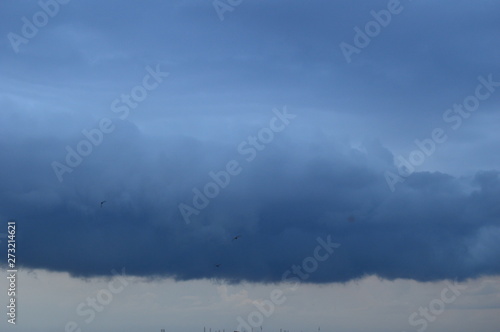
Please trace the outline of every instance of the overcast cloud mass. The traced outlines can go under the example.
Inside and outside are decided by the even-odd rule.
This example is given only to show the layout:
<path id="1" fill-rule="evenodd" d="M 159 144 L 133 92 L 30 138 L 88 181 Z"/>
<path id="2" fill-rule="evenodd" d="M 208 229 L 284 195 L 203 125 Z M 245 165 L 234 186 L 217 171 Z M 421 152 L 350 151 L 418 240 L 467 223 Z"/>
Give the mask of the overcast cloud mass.
<path id="1" fill-rule="evenodd" d="M 5 1 L 1 4 L 0 107 L 0 218 L 17 220 L 18 259 L 22 267 L 64 272 L 80 277 L 111 275 L 111 270 L 125 268 L 129 275 L 187 280 L 216 278 L 230 282 L 276 282 L 286 279 L 284 273 L 314 254 L 318 238 L 339 244 L 329 259 L 319 263 L 317 271 L 299 280 L 308 283 L 344 282 L 371 275 L 389 279 L 402 278 L 423 281 L 472 278 L 500 274 L 500 193 L 499 116 L 500 86 L 499 1 L 403 1 L 388 7 L 389 1 L 244 1 L 221 14 L 211 1 L 73 1 L 58 6 L 58 11 L 30 39 L 23 35 L 23 25 L 42 9 L 36 2 Z M 381 20 L 377 31 L 355 37 L 376 15 Z M 379 11 L 393 9 L 386 21 Z"/>

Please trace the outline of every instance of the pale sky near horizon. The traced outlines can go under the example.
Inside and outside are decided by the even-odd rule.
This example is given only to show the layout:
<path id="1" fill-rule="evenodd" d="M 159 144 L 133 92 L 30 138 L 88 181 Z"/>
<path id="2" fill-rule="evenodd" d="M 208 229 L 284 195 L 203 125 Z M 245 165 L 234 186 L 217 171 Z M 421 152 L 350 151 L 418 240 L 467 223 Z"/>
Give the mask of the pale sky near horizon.
<path id="1" fill-rule="evenodd" d="M 116 1 L 41 0 L 37 1 L 4 1 L 0 6 L 0 214 L 0 299 L 8 304 L 6 221 L 16 219 L 18 323 L 13 328 L 3 313 L 0 328 L 15 331 L 77 331 L 137 331 L 144 325 L 148 331 L 201 331 L 204 326 L 231 332 L 257 318 L 256 330 L 301 332 L 328 331 L 460 331 L 494 332 L 500 325 L 500 110 L 500 47 L 498 41 L 500 3 L 493 1 L 375 1 L 226 0 Z M 85 302 L 98 294 L 100 298 L 93 309 Z M 113 272 L 125 269 L 127 278 L 116 278 Z M 268 318 L 264 313 L 270 302 L 274 307 Z M 418 310 L 431 306 L 431 317 Z"/>
<path id="2" fill-rule="evenodd" d="M 480 330 L 495 332 L 498 328 L 498 304 L 500 300 L 500 277 L 484 278 L 458 283 L 460 294 L 436 315 L 431 314 L 431 303 L 440 302 L 442 291 L 453 285 L 453 281 L 423 283 L 400 279 L 392 281 L 369 277 L 343 284 L 327 284 L 319 286 L 304 284 L 292 290 L 291 285 L 282 283 L 265 285 L 249 283 L 231 285 L 215 280 L 176 282 L 172 280 L 148 280 L 127 276 L 127 285 L 107 302 L 100 303 L 96 300 L 96 306 L 103 311 L 96 310 L 87 302 L 89 298 L 97 299 L 102 290 L 109 290 L 110 281 L 116 289 L 121 285 L 119 280 L 97 278 L 86 280 L 71 278 L 67 274 L 33 270 L 19 273 L 19 294 L 18 298 L 20 309 L 18 324 L 13 328 L 3 320 L 0 324 L 2 330 L 23 332 L 36 331 L 64 331 L 67 325 L 72 323 L 83 331 L 159 331 L 163 328 L 167 331 L 190 332 L 216 330 L 234 331 L 238 326 L 238 317 L 245 319 L 259 308 L 253 303 L 269 300 L 272 291 L 282 290 L 286 301 L 275 307 L 271 315 L 263 318 L 263 331 L 277 331 L 281 328 L 293 331 L 316 332 L 318 327 L 323 331 L 413 331 L 424 327 L 428 331 L 452 331 L 463 332 Z M 419 314 L 420 308 L 428 308 L 430 316 L 433 320 L 423 324 L 424 315 Z M 414 326 L 409 324 L 410 315 L 417 313 Z M 453 292 L 444 295 L 453 298 Z M 5 278 L 6 274 L 2 271 L 0 277 Z M 439 303 L 434 305 L 439 309 Z"/>

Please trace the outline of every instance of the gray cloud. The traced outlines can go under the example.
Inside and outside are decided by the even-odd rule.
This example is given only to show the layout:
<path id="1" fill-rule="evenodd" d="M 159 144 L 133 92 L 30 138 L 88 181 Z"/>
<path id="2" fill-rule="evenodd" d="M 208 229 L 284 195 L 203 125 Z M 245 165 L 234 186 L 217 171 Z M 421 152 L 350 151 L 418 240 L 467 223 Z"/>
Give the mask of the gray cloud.
<path id="1" fill-rule="evenodd" d="M 352 42 L 355 26 L 363 27 L 372 17 L 369 11 L 385 9 L 387 1 L 367 1 L 353 7 L 351 2 L 245 1 L 221 22 L 210 1 L 147 1 L 137 4 L 110 1 L 105 3 L 71 1 L 16 54 L 5 37 L 1 41 L 0 148 L 0 217 L 18 219 L 19 262 L 26 267 L 68 272 L 77 276 L 103 275 L 124 265 L 129 274 L 187 279 L 210 278 L 264 282 L 279 281 L 286 270 L 311 255 L 317 237 L 329 235 L 342 246 L 305 281 L 317 283 L 348 280 L 372 274 L 387 278 L 407 278 L 419 280 L 459 279 L 499 273 L 498 157 L 493 152 L 498 145 L 496 106 L 499 93 L 493 94 L 432 156 L 391 193 L 383 176 L 387 170 L 397 172 L 392 155 L 407 154 L 414 148 L 414 140 L 426 138 L 435 126 L 443 126 L 442 113 L 474 92 L 478 76 L 491 74 L 499 81 L 496 2 L 401 2 L 405 9 L 348 64 L 339 47 L 340 42 Z M 209 172 L 222 170 L 230 160 L 238 160 L 244 170 L 187 225 L 179 212 L 179 203 L 192 204 L 193 188 L 201 188 L 210 181 Z M 95 128 L 102 118 L 111 118 L 116 129 L 60 183 L 50 164 L 65 159 L 67 145 L 74 148 L 83 138 L 81 130 Z M 286 104 L 298 117 L 249 163 L 237 150 L 238 144 L 268 125 L 272 108 Z M 147 66 L 158 65 L 171 75 L 122 121 L 111 110 L 112 102 L 141 82 Z M 5 3 L 0 22 L 0 34 L 21 33 L 23 16 L 30 17 L 39 10 L 39 5 Z M 235 234 L 244 235 L 237 241 L 230 241 Z M 102 209 L 98 202 L 108 200 Z"/>
<path id="2" fill-rule="evenodd" d="M 116 120 L 117 130 L 60 184 L 50 168 L 51 156 L 60 155 L 62 142 L 58 140 L 18 140 L 1 145 L 2 156 L 10 149 L 9 162 L 1 166 L 3 214 L 18 219 L 19 262 L 25 267 L 64 271 L 80 276 L 108 274 L 113 267 L 125 266 L 129 274 L 172 277 L 179 279 L 220 278 L 235 281 L 245 280 L 261 282 L 280 281 L 284 271 L 311 255 L 316 237 L 330 234 L 333 240 L 343 246 L 306 281 L 315 282 L 345 281 L 371 274 L 387 278 L 409 278 L 419 280 L 433 280 L 445 278 L 466 278 L 498 273 L 500 249 L 494 239 L 498 236 L 500 211 L 497 203 L 500 186 L 499 171 L 480 171 L 472 178 L 456 178 L 442 173 L 415 172 L 391 194 L 383 177 L 384 168 L 391 167 L 391 153 L 376 142 L 366 142 L 363 152 L 321 134 L 309 143 L 296 138 L 292 126 L 262 151 L 251 163 L 245 164 L 234 146 L 186 137 L 150 137 L 131 123 Z M 207 172 L 221 170 L 229 158 L 242 161 L 243 171 L 186 226 L 178 210 L 179 202 L 191 203 L 193 187 L 202 188 L 210 179 Z M 244 235 L 237 241 L 230 241 L 235 234 Z M 99 202 L 104 199 L 108 201 L 101 209 Z M 214 270 L 215 263 L 223 266 Z"/>

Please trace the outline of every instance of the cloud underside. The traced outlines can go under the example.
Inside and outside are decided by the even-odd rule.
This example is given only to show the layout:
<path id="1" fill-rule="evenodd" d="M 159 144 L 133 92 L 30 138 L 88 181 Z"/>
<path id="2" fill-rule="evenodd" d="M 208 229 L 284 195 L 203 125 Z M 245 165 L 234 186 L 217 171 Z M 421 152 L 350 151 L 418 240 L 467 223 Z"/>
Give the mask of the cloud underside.
<path id="1" fill-rule="evenodd" d="M 405 278 L 422 281 L 471 278 L 500 272 L 500 179 L 498 171 L 479 171 L 472 177 L 458 178 L 438 172 L 415 172 L 396 184 L 394 193 L 390 191 L 384 175 L 388 171 L 399 174 L 390 152 L 377 142 L 367 142 L 359 148 L 353 148 L 323 136 L 312 142 L 301 142 L 286 134 L 275 139 L 250 162 L 232 146 L 213 142 L 209 144 L 193 138 L 177 137 L 162 141 L 145 137 L 133 126 L 123 125 L 60 184 L 50 166 L 50 156 L 60 155 L 61 142 L 17 143 L 11 162 L 2 165 L 1 217 L 17 219 L 18 266 L 68 272 L 79 277 L 110 275 L 112 270 L 124 268 L 131 275 L 174 278 L 180 280 L 215 278 L 228 281 L 277 282 L 295 276 L 299 281 L 315 283 L 342 282 L 368 275 L 376 275 L 386 279 Z M 191 215 L 187 224 L 179 208 L 181 203 L 194 208 L 195 188 L 203 192 L 205 185 L 213 180 L 208 174 L 221 172 L 229 160 L 235 160 L 241 169 L 206 207 Z M 325 261 L 314 260 L 319 238 L 341 244 Z M 130 147 L 125 150 L 113 149 L 120 142 Z M 9 176 L 15 167 L 22 177 Z M 37 150 L 55 151 L 41 155 Z M 101 200 L 108 201 L 100 208 Z"/>

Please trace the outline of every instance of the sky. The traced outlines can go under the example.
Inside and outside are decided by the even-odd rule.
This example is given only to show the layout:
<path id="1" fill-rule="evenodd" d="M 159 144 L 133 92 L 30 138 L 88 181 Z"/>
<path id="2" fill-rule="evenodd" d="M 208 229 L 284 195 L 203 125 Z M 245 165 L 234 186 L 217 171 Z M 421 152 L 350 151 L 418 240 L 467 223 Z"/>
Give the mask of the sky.
<path id="1" fill-rule="evenodd" d="M 500 125 L 499 3 L 495 1 L 366 0 L 352 1 L 246 0 L 94 1 L 63 0 L 9 1 L 0 3 L 0 249 L 0 296 L 4 305 L 16 299 L 15 324 L 5 306 L 0 321 L 1 331 L 180 331 L 257 331 L 324 332 L 497 331 L 500 323 Z M 15 221 L 15 295 L 9 295 L 8 234 L 8 221 Z"/>

